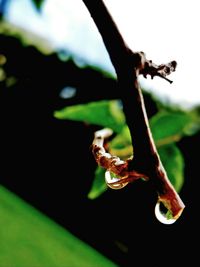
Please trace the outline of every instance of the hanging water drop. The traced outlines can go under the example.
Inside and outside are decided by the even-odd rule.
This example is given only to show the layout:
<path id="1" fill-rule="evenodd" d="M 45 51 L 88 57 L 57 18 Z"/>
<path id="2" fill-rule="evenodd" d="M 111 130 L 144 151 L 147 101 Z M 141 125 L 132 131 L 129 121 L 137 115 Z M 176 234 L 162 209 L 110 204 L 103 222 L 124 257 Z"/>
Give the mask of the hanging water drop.
<path id="1" fill-rule="evenodd" d="M 158 220 L 159 221 L 164 224 L 171 224 L 175 223 L 177 219 L 172 218 L 168 218 L 167 215 L 167 213 L 164 213 L 161 209 L 161 204 L 163 204 L 159 201 L 158 201 L 155 207 L 155 215 Z"/>
<path id="2" fill-rule="evenodd" d="M 128 183 L 129 182 L 122 183 L 120 178 L 117 178 L 112 175 L 113 174 L 109 172 L 111 171 L 106 171 L 105 174 L 105 179 L 107 186 L 113 189 L 121 189 L 125 187 Z M 120 181 L 120 183 L 116 183 L 119 181 Z"/>

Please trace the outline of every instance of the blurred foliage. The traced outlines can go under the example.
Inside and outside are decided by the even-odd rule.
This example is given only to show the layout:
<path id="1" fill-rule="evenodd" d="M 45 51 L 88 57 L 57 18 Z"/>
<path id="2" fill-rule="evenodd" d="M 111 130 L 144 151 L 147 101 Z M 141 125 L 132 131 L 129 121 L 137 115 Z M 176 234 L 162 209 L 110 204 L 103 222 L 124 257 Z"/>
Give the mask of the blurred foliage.
<path id="1" fill-rule="evenodd" d="M 44 1 L 45 0 L 32 0 L 32 1 L 35 5 L 38 10 L 40 10 L 41 7 Z"/>
<path id="2" fill-rule="evenodd" d="M 79 267 L 117 266 L 92 248 L 80 240 L 60 226 L 13 194 L 0 185 L 0 216 L 1 220 L 0 235 L 1 244 L 0 255 L 0 267 L 26 267 L 30 266 L 45 267 L 53 267 L 57 266 L 62 267 L 70 266 Z"/>
<path id="3" fill-rule="evenodd" d="M 119 109 L 117 101 L 113 100 L 114 101 L 106 101 L 102 100 L 104 101 L 95 102 L 91 102 L 87 104 L 81 105 L 77 105 L 69 107 L 67 107 L 60 111 L 56 111 L 54 114 L 55 117 L 59 119 L 68 119 L 82 121 L 92 124 L 100 125 L 104 127 L 108 127 L 119 133 L 124 125 L 124 116 L 120 109 Z"/>
<path id="4" fill-rule="evenodd" d="M 47 55 L 52 54 L 55 50 L 55 48 L 50 44 L 52 43 L 48 42 L 46 38 L 44 38 L 41 36 L 32 33 L 27 30 L 23 29 L 20 27 L 3 20 L 3 21 L 0 22 L 0 34 L 6 37 L 12 37 L 10 36 L 16 37 L 16 38 L 20 43 L 22 46 L 23 47 L 27 47 L 28 45 L 32 45 L 35 47 L 45 55 Z"/>
<path id="5" fill-rule="evenodd" d="M 158 152 L 161 158 L 161 160 L 165 168 L 167 173 L 170 180 L 177 192 L 181 192 L 180 191 L 183 185 L 184 179 L 184 159 L 181 152 L 177 146 L 173 143 L 169 143 L 166 145 L 161 146 L 158 148 Z"/>
<path id="6" fill-rule="evenodd" d="M 189 111 L 185 111 L 181 109 L 172 109 L 163 107 L 149 120 L 151 130 L 163 164 L 168 174 L 170 181 L 178 192 L 181 190 L 184 180 L 184 160 L 182 155 L 175 143 L 180 140 L 184 136 L 193 134 L 200 129 L 199 116 L 196 115 L 196 110 Z M 68 107 L 55 112 L 55 117 L 59 119 L 69 119 L 83 121 L 87 123 L 98 125 L 104 127 L 110 127 L 116 134 L 113 140 L 109 142 L 109 149 L 112 154 L 120 157 L 123 159 L 130 158 L 132 151 L 132 146 L 130 134 L 127 126 L 125 122 L 125 118 L 122 110 L 121 101 L 111 101 L 102 101 Z M 101 168 L 97 167 L 93 184 L 88 195 L 89 199 L 94 199 L 107 189 L 105 185 L 104 176 L 105 171 Z"/>
<path id="7" fill-rule="evenodd" d="M 28 175 L 32 176 L 29 166 L 31 160 L 27 157 L 33 137 L 37 139 L 37 135 L 43 135 L 43 126 L 52 115 L 54 109 L 55 120 L 74 120 L 99 127 L 111 127 L 114 132 L 114 137 L 109 142 L 110 152 L 124 159 L 132 155 L 132 145 L 128 128 L 125 122 L 122 104 L 118 97 L 114 78 L 104 78 L 104 72 L 89 66 L 79 68 L 74 59 L 65 54 L 65 60 L 58 54 L 45 55 L 53 52 L 52 48 L 43 40 L 24 32 L 21 36 L 17 28 L 1 24 L 0 32 L 3 36 L 0 41 L 0 47 L 4 49 L 0 57 L 1 115 L 3 119 L 1 127 L 3 133 L 6 137 L 7 143 L 3 141 L 5 148 L 2 153 L 4 162 L 8 160 L 8 166 L 3 164 L 1 170 L 6 168 L 6 180 L 12 170 L 16 174 L 21 165 L 23 169 L 28 168 Z M 1 228 L 0 233 L 1 244 L 0 255 L 0 266 L 24 267 L 31 266 L 73 266 L 113 266 L 113 264 L 78 239 L 11 193 L 4 188 L 0 186 L 0 224 Z M 195 134 L 199 130 L 200 122 L 200 111 L 198 107 L 191 110 L 183 110 L 177 107 L 172 107 L 163 103 L 152 95 L 148 95 L 144 90 L 144 97 L 149 100 L 145 102 L 150 118 L 150 125 L 160 156 L 172 183 L 177 191 L 181 190 L 184 180 L 184 158 L 176 143 L 184 137 Z M 107 188 L 104 179 L 105 169 L 97 167 L 94 174 L 94 179 L 87 197 L 94 199 L 102 194 Z M 68 85 L 77 89 L 76 95 L 70 99 L 64 100 L 59 97 L 59 93 L 63 87 Z M 52 140 L 66 138 L 66 131 L 62 134 L 59 127 L 59 138 L 54 136 L 48 146 L 54 153 Z M 56 172 L 56 180 L 58 172 L 57 167 L 62 168 L 66 173 L 66 162 L 57 164 L 54 161 Z M 4 42 L 4 36 L 14 35 L 18 37 L 10 42 Z M 56 140 L 56 152 L 61 153 L 60 145 L 64 146 L 60 140 Z M 25 151 L 22 164 L 16 148 Z M 39 148 L 38 156 L 42 163 L 44 158 Z M 50 178 L 44 190 L 50 192 Z M 34 1 L 39 9 L 44 1 Z M 39 176 L 40 171 L 34 169 L 33 179 L 36 179 L 35 174 Z M 60 181 L 59 179 L 52 182 L 54 188 Z M 97 91 L 93 90 L 95 85 L 102 89 Z M 44 147 L 45 155 L 50 151 Z M 8 124 L 4 124 L 3 120 L 8 120 Z M 11 124 L 16 120 L 16 127 Z M 49 132 L 45 133 L 45 141 Z M 27 48 L 30 43 L 35 45 Z M 17 164 L 10 168 L 13 162 Z M 66 106 L 62 109 L 55 107 Z M 49 171 L 52 160 L 48 165 Z M 43 181 L 39 181 L 39 188 Z M 8 150 L 8 155 L 3 153 Z M 52 196 L 55 197 L 55 189 Z M 41 55 L 38 50 L 43 51 Z"/>
<path id="8" fill-rule="evenodd" d="M 96 169 L 95 174 L 94 173 L 95 179 L 93 181 L 92 185 L 92 189 L 89 191 L 88 196 L 89 199 L 94 199 L 101 195 L 102 193 L 106 191 L 107 187 L 106 183 L 104 182 L 103 181 L 102 176 L 103 178 L 105 174 L 105 170 L 101 167 L 99 165 Z"/>

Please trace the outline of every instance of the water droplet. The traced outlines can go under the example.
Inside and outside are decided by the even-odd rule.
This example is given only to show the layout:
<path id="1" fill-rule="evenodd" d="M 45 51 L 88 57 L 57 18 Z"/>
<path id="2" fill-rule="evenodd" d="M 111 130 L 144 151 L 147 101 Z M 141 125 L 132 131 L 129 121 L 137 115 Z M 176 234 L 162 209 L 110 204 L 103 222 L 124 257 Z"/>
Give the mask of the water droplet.
<path id="1" fill-rule="evenodd" d="M 161 209 L 161 205 L 163 204 L 159 201 L 158 201 L 155 207 L 155 215 L 158 220 L 159 221 L 164 224 L 172 224 L 176 222 L 176 219 L 172 218 L 168 218 L 167 215 L 167 213 L 164 213 Z"/>
<path id="2" fill-rule="evenodd" d="M 106 171 L 105 174 L 105 179 L 107 186 L 113 189 L 121 189 L 125 187 L 128 183 L 129 182 L 123 183 L 115 183 L 122 180 L 119 178 L 114 177 L 112 173 L 109 172 L 111 171 Z"/>

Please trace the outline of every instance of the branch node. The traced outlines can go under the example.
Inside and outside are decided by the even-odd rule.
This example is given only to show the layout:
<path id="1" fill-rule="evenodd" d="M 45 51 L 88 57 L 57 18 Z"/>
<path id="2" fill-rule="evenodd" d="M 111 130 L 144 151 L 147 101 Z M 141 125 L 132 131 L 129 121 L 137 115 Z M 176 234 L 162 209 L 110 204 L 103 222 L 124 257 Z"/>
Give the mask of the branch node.
<path id="1" fill-rule="evenodd" d="M 150 60 L 146 60 L 144 68 L 140 70 L 140 74 L 142 74 L 146 79 L 147 75 L 150 75 L 152 79 L 156 76 L 157 76 L 164 79 L 170 83 L 174 82 L 172 81 L 166 77 L 176 70 L 177 64 L 176 60 L 175 62 L 174 60 L 166 64 L 157 65 Z"/>
<path id="2" fill-rule="evenodd" d="M 131 55 L 131 63 L 135 70 L 140 72 L 141 71 L 145 68 L 146 60 L 146 56 L 144 52 L 140 51 L 141 52 L 132 52 Z"/>

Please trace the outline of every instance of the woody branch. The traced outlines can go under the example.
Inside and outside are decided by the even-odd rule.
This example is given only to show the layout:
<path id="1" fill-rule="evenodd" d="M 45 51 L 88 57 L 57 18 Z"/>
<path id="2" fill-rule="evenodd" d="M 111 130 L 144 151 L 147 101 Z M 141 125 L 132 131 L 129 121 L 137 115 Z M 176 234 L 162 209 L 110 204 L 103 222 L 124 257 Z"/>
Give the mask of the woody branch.
<path id="1" fill-rule="evenodd" d="M 167 76 L 176 69 L 176 62 L 172 61 L 167 64 L 156 65 L 151 60 L 147 60 L 145 54 L 142 52 L 133 52 L 125 42 L 119 30 L 107 8 L 102 0 L 83 0 L 95 23 L 101 35 L 106 48 L 117 75 L 117 79 L 120 89 L 121 95 L 121 99 L 123 103 L 123 109 L 130 132 L 134 149 L 134 156 L 132 160 L 128 160 L 122 164 L 126 171 L 134 173 L 142 174 L 149 178 L 155 187 L 158 194 L 159 201 L 163 203 L 168 210 L 170 210 L 174 218 L 178 218 L 184 209 L 184 204 L 170 182 L 164 169 L 158 153 L 151 133 L 141 90 L 138 81 L 138 77 L 141 73 L 145 78 L 148 74 L 153 78 L 154 76 L 158 76 L 172 82 L 165 76 Z M 92 146 L 94 155 L 97 161 L 100 165 L 98 153 L 103 148 L 102 143 L 99 145 L 96 138 L 95 138 Z M 109 170 L 109 165 L 103 167 Z M 99 151 L 98 147 L 102 148 Z M 124 169 L 122 172 L 124 176 Z"/>

